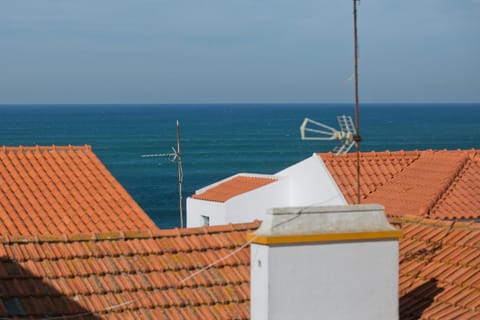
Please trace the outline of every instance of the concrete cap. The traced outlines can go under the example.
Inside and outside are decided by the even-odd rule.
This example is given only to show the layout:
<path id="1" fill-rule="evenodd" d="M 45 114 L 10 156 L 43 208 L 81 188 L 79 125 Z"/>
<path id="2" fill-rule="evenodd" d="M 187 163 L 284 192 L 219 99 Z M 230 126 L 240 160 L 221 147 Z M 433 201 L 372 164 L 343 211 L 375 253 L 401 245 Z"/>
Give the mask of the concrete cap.
<path id="1" fill-rule="evenodd" d="M 391 226 L 385 216 L 383 206 L 375 204 L 368 204 L 364 205 L 332 206 L 304 207 L 297 207 L 275 208 L 269 209 L 260 227 L 253 234 L 257 236 L 275 236 L 324 234 L 374 232 L 392 231 L 396 229 Z"/>

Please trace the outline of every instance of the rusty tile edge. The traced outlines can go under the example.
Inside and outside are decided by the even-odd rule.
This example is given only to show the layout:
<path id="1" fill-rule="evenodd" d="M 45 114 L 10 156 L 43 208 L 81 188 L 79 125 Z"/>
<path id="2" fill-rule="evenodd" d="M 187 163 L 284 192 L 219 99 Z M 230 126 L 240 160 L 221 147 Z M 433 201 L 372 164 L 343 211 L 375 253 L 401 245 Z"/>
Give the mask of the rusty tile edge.
<path id="1" fill-rule="evenodd" d="M 87 152 L 92 150 L 91 146 L 87 144 L 83 145 L 70 145 L 62 146 L 58 145 L 44 146 L 37 145 L 33 146 L 25 146 L 21 145 L 17 146 L 8 146 L 4 145 L 0 147 L 0 152 L 7 154 L 10 153 L 15 153 L 38 152 L 51 152 L 60 151 L 58 152 L 67 151 L 73 152 L 80 151 L 85 151 Z"/>
<path id="2" fill-rule="evenodd" d="M 17 236 L 0 236 L 0 244 L 6 244 L 49 243 L 55 242 L 60 243 L 65 243 L 91 241 L 111 241 L 122 240 L 145 239 L 151 239 L 172 238 L 198 236 L 203 236 L 217 234 L 252 231 L 258 228 L 261 222 L 257 220 L 251 223 L 231 224 L 207 227 L 187 228 L 181 229 L 177 228 L 171 229 L 143 230 L 115 231 L 98 233 L 84 233 L 53 235 Z"/>

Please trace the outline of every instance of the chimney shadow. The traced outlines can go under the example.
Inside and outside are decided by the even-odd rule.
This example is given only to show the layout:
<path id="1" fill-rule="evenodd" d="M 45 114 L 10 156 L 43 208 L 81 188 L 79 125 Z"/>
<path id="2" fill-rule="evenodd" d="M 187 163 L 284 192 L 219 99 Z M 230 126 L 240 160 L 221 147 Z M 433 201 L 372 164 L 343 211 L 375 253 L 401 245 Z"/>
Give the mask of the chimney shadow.
<path id="1" fill-rule="evenodd" d="M 431 306 L 436 296 L 441 293 L 445 289 L 438 287 L 438 280 L 434 279 L 430 279 L 429 281 L 419 286 L 402 296 L 399 301 L 400 317 L 401 320 L 420 319 L 422 314 L 427 308 Z"/>
<path id="2" fill-rule="evenodd" d="M 32 319 L 42 319 L 50 317 L 84 319 L 95 320 L 100 318 L 74 301 L 72 297 L 66 296 L 44 281 L 44 279 L 33 274 L 28 270 L 19 265 L 16 261 L 5 257 L 0 257 L 0 318 L 11 318 L 20 319 L 25 318 Z"/>

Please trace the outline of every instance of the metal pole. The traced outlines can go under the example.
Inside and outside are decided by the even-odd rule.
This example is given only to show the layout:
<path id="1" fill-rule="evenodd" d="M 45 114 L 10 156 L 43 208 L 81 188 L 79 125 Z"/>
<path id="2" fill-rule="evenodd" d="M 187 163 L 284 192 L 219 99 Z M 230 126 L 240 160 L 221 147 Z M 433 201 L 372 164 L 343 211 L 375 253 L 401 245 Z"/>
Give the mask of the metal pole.
<path id="1" fill-rule="evenodd" d="M 177 146 L 177 157 L 178 173 L 178 177 L 179 199 L 179 209 L 180 223 L 180 227 L 182 228 L 184 227 L 183 218 L 183 199 L 182 192 L 183 174 L 181 160 L 180 138 L 180 134 L 179 121 L 177 120 L 176 124 Z"/>
<path id="2" fill-rule="evenodd" d="M 355 118 L 356 134 L 354 140 L 356 143 L 356 151 L 357 155 L 356 159 L 357 179 L 357 202 L 359 205 L 361 201 L 360 190 L 360 144 L 361 140 L 359 126 L 359 108 L 358 85 L 358 49 L 357 26 L 357 0 L 353 0 L 354 29 L 354 65 L 355 87 Z"/>

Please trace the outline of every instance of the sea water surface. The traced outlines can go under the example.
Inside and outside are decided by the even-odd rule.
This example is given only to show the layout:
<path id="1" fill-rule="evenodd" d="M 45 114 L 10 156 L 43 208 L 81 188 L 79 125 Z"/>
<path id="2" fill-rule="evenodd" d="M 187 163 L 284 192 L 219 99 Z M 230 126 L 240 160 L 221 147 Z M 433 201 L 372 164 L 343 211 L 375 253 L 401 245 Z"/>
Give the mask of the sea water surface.
<path id="1" fill-rule="evenodd" d="M 180 121 L 184 178 L 184 199 L 197 189 L 239 172 L 248 172 L 272 174 L 309 156 L 314 152 L 329 152 L 337 142 L 300 141 L 299 129 L 305 116 L 337 128 L 336 116 L 342 114 L 353 115 L 353 106 L 349 104 L 216 104 L 178 105 L 0 105 L 0 145 L 14 146 L 23 145 L 91 145 L 93 150 L 111 172 L 161 229 L 179 226 L 177 176 L 177 165 L 164 158 L 141 158 L 142 154 L 169 153 L 176 144 L 176 120 Z M 361 145 L 362 151 L 370 151 L 428 149 L 480 149 L 480 104 L 361 104 L 360 117 L 360 132 L 363 139 Z"/>

